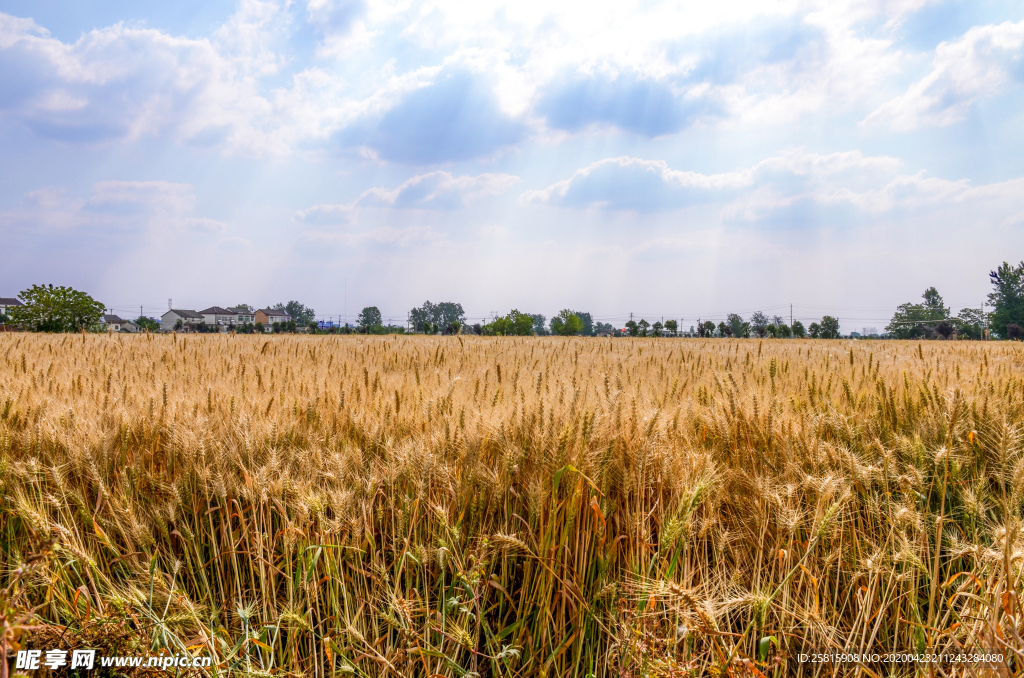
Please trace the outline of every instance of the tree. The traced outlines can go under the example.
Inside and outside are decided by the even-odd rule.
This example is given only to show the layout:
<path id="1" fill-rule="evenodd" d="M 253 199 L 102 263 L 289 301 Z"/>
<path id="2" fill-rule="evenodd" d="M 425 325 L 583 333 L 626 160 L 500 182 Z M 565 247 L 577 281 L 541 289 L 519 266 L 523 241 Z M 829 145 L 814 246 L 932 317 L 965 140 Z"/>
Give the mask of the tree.
<path id="1" fill-rule="evenodd" d="M 625 327 L 630 337 L 635 337 L 639 336 L 640 332 L 638 324 L 635 321 L 631 320 L 625 323 Z"/>
<path id="2" fill-rule="evenodd" d="M 34 285 L 17 296 L 23 305 L 10 308 L 10 318 L 12 323 L 32 331 L 41 332 L 75 332 L 90 328 L 101 321 L 105 306 L 87 294 L 69 287 L 48 285 Z"/>
<path id="3" fill-rule="evenodd" d="M 700 334 L 700 336 L 705 337 L 712 337 L 715 330 L 715 326 L 714 322 L 709 320 L 703 322 L 703 330 Z"/>
<path id="4" fill-rule="evenodd" d="M 944 339 L 949 339 L 955 329 L 954 323 L 945 320 L 938 323 L 935 327 L 935 332 Z"/>
<path id="5" fill-rule="evenodd" d="M 794 337 L 798 338 L 802 338 L 806 337 L 807 333 L 802 322 L 798 320 L 793 322 L 792 331 Z"/>
<path id="6" fill-rule="evenodd" d="M 481 332 L 486 335 L 509 336 L 531 336 L 534 332 L 534 318 L 530 315 L 514 309 L 506 316 L 499 316 L 492 321 L 481 328 Z"/>
<path id="7" fill-rule="evenodd" d="M 774 323 L 769 323 L 767 326 L 765 331 L 767 336 L 771 338 L 775 338 L 777 336 L 778 328 Z"/>
<path id="8" fill-rule="evenodd" d="M 988 302 L 994 309 L 990 316 L 990 325 L 993 331 L 1001 337 L 1009 337 L 1009 325 L 1024 326 L 1024 260 L 1018 266 L 1011 266 L 1008 262 L 1004 262 L 997 270 L 989 272 L 994 290 L 988 296 Z"/>
<path id="9" fill-rule="evenodd" d="M 615 334 L 615 329 L 610 323 L 606 323 L 596 322 L 594 328 L 595 334 L 606 333 L 611 334 Z"/>
<path id="10" fill-rule="evenodd" d="M 731 328 L 723 322 L 719 322 L 717 327 L 719 334 L 723 337 L 727 337 L 731 335 Z"/>
<path id="11" fill-rule="evenodd" d="M 737 314 L 733 313 L 727 316 L 726 322 L 729 326 L 731 330 L 731 336 L 738 338 L 743 338 L 749 336 L 750 324 L 745 322 L 742 317 Z"/>
<path id="12" fill-rule="evenodd" d="M 278 303 L 273 308 L 277 310 L 285 311 L 296 324 L 300 326 L 308 326 L 310 322 L 315 322 L 315 313 L 314 309 L 305 306 L 299 302 L 294 300 L 284 304 Z"/>
<path id="13" fill-rule="evenodd" d="M 143 316 L 136 318 L 133 322 L 141 328 L 153 332 L 159 331 L 160 323 L 154 319 Z"/>
<path id="14" fill-rule="evenodd" d="M 436 325 L 438 329 L 446 330 L 457 322 L 460 327 L 466 324 L 465 313 L 461 304 L 453 302 L 442 302 L 435 305 L 428 300 L 421 307 L 412 309 L 409 314 L 409 318 L 414 330 L 429 333 L 437 333 L 429 331 L 428 324 Z"/>
<path id="15" fill-rule="evenodd" d="M 265 332 L 266 331 L 264 326 L 262 322 L 257 321 L 254 326 L 256 332 L 261 334 Z"/>
<path id="16" fill-rule="evenodd" d="M 821 337 L 821 328 L 819 324 L 812 322 L 808 327 L 808 334 L 810 338 L 816 339 Z"/>
<path id="17" fill-rule="evenodd" d="M 978 309 L 962 308 L 955 320 L 955 325 L 959 335 L 971 339 L 981 339 L 986 321 L 986 314 Z"/>
<path id="18" fill-rule="evenodd" d="M 639 330 L 640 336 L 644 337 L 648 336 L 648 332 L 650 325 L 645 319 L 641 319 L 637 324 Z"/>
<path id="19" fill-rule="evenodd" d="M 763 338 L 767 332 L 767 328 L 770 322 L 767 316 L 759 311 L 752 314 L 749 323 L 750 327 L 758 334 L 758 336 Z"/>
<path id="20" fill-rule="evenodd" d="M 363 308 L 358 317 L 357 320 L 359 327 L 364 328 L 373 328 L 381 326 L 383 325 L 381 313 L 378 308 L 374 306 Z"/>
<path id="21" fill-rule="evenodd" d="M 678 324 L 676 320 L 672 319 L 665 321 L 664 327 L 672 336 L 676 336 L 678 332 Z"/>
<path id="22" fill-rule="evenodd" d="M 821 319 L 820 329 L 821 337 L 827 339 L 835 339 L 840 337 L 840 327 L 838 319 L 827 315 Z"/>
<path id="23" fill-rule="evenodd" d="M 573 336 L 579 334 L 583 331 L 583 322 L 577 314 L 568 309 L 563 309 L 558 315 L 551 319 L 551 331 L 555 334 L 562 336 Z"/>
<path id="24" fill-rule="evenodd" d="M 949 319 L 949 309 L 945 306 L 942 298 L 934 287 L 930 287 L 921 295 L 925 303 L 919 304 L 906 303 L 899 306 L 885 331 L 898 339 L 911 339 L 934 336 L 936 326 L 940 323 Z"/>
<path id="25" fill-rule="evenodd" d="M 529 314 L 533 321 L 534 333 L 539 336 L 545 336 L 549 333 L 545 325 L 546 319 L 544 315 L 540 314 Z"/>
<path id="26" fill-rule="evenodd" d="M 944 300 L 934 286 L 926 289 L 922 296 L 924 300 L 924 306 L 939 317 L 944 318 L 949 317 L 949 308 L 944 306 Z"/>
<path id="27" fill-rule="evenodd" d="M 1006 337 L 1011 340 L 1018 341 L 1024 338 L 1024 329 L 1013 323 L 1009 323 L 1006 328 Z"/>
<path id="28" fill-rule="evenodd" d="M 777 336 L 780 338 L 788 338 L 792 335 L 792 331 L 790 327 L 784 323 L 777 324 Z"/>

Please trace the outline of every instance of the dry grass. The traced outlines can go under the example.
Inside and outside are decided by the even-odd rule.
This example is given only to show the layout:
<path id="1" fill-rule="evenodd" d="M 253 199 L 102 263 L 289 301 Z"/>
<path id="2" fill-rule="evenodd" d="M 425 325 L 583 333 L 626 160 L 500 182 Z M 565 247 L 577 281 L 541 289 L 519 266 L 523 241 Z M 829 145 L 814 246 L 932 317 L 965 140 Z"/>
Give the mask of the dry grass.
<path id="1" fill-rule="evenodd" d="M 212 652 L 226 674 L 514 676 L 812 675 L 814 667 L 793 660 L 801 649 L 942 650 L 988 648 L 1006 655 L 992 675 L 1024 675 L 1022 585 L 1024 490 L 1024 352 L 1018 344 L 707 340 L 390 337 L 166 337 L 0 335 L 0 572 L 12 609 L 34 608 L 37 621 L 66 626 L 67 643 L 132 638 L 147 648 Z M 845 667 L 861 675 L 914 672 L 912 666 Z M 17 569 L 50 538 L 56 540 L 39 567 Z"/>

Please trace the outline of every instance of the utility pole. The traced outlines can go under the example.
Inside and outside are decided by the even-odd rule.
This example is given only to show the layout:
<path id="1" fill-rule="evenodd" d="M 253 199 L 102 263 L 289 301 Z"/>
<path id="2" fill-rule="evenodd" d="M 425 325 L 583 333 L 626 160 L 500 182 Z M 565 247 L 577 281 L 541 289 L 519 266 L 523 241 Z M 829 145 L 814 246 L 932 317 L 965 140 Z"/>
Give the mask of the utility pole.
<path id="1" fill-rule="evenodd" d="M 791 302 L 790 306 L 791 314 L 791 318 L 790 327 L 792 327 L 793 323 L 793 306 Z"/>
<path id="2" fill-rule="evenodd" d="M 344 323 L 347 328 L 347 277 L 344 280 L 344 304 L 343 308 L 344 314 Z"/>

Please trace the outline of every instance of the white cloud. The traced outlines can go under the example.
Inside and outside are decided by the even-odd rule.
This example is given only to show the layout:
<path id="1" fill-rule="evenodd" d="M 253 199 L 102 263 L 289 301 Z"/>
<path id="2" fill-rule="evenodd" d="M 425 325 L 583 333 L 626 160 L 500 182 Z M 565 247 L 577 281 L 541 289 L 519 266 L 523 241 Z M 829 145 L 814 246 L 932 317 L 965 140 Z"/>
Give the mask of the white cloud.
<path id="1" fill-rule="evenodd" d="M 91 194 L 85 205 L 90 208 L 103 208 L 114 206 L 134 205 L 152 211 L 175 213 L 190 211 L 195 203 L 194 189 L 191 185 L 164 181 L 128 181 L 110 180 L 95 183 L 92 187 Z"/>
<path id="2" fill-rule="evenodd" d="M 454 176 L 448 171 L 436 171 L 430 173 L 414 176 L 394 189 L 373 188 L 363 192 L 356 201 L 356 206 L 381 207 L 406 207 L 451 209 L 477 201 L 485 197 L 502 194 L 520 181 L 519 177 L 507 174 L 482 174 L 474 177 L 468 176 Z"/>
<path id="3" fill-rule="evenodd" d="M 958 40 L 942 43 L 936 48 L 931 72 L 912 86 L 902 95 L 885 103 L 867 117 L 864 123 L 885 125 L 896 131 L 905 131 L 924 126 L 948 126 L 963 119 L 972 105 L 979 99 L 997 94 L 1015 78 L 1024 77 L 1024 21 L 973 27 Z"/>
<path id="4" fill-rule="evenodd" d="M 694 1 L 650 3 L 643 0 L 609 3 L 596 10 L 592 3 L 507 2 L 467 3 L 454 0 L 428 0 L 411 4 L 366 0 L 307 0 L 301 8 L 286 0 L 240 0 L 236 12 L 208 38 L 181 38 L 156 30 L 118 24 L 90 31 L 71 44 L 60 41 L 32 21 L 0 14 L 0 66 L 7 74 L 0 86 L 0 112 L 23 122 L 41 136 L 76 143 L 101 143 L 165 134 L 178 141 L 235 152 L 284 154 L 313 149 L 361 149 L 368 156 L 418 165 L 489 156 L 548 128 L 578 132 L 594 122 L 649 136 L 672 134 L 695 124 L 777 124 L 835 104 L 852 105 L 874 95 L 879 83 L 900 70 L 904 57 L 890 40 L 863 34 L 862 22 L 880 19 L 892 24 L 924 2 L 824 2 L 728 0 L 711 6 Z M 321 39 L 314 58 L 294 49 L 302 24 L 311 25 Z M 428 132 L 455 115 L 463 132 L 430 146 Z M 452 74 L 465 74 L 466 87 L 452 85 Z"/>
<path id="5" fill-rule="evenodd" d="M 437 209 L 453 210 L 476 202 L 486 197 L 502 194 L 521 180 L 517 176 L 506 174 L 483 174 L 476 176 L 456 176 L 446 171 L 437 171 L 414 176 L 393 189 L 377 187 L 366 190 L 353 202 L 346 204 L 321 204 L 296 212 L 295 221 L 313 226 L 342 225 L 353 223 L 360 208 Z"/>
<path id="6" fill-rule="evenodd" d="M 382 226 L 359 232 L 351 233 L 337 233 L 314 230 L 303 232 L 300 242 L 300 249 L 314 249 L 321 254 L 337 248 L 349 248 L 373 245 L 407 247 L 418 244 L 428 243 L 440 239 L 442 236 L 429 227 L 421 226 L 413 226 L 402 228 L 387 226 Z"/>
<path id="7" fill-rule="evenodd" d="M 578 170 L 570 178 L 555 183 L 543 189 L 524 192 L 519 200 L 524 204 L 546 204 L 565 207 L 592 207 L 616 210 L 659 211 L 712 202 L 736 201 L 759 205 L 787 204 L 797 198 L 816 194 L 823 198 L 829 196 L 837 179 L 846 182 L 846 186 L 860 186 L 866 179 L 893 174 L 901 163 L 896 158 L 863 156 L 859 151 L 841 152 L 825 155 L 793 150 L 781 155 L 766 159 L 749 168 L 718 174 L 707 174 L 673 169 L 665 162 L 626 157 L 604 159 Z"/>

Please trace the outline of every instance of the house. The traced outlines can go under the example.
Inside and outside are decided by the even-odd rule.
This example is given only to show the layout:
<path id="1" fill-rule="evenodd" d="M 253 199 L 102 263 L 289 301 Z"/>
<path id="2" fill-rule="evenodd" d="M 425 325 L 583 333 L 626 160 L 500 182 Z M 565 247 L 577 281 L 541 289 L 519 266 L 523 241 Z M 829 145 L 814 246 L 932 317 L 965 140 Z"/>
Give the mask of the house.
<path id="1" fill-rule="evenodd" d="M 228 309 L 238 315 L 237 324 L 241 325 L 246 324 L 253 324 L 255 321 L 255 312 L 243 307 L 232 307 Z"/>
<path id="2" fill-rule="evenodd" d="M 18 299 L 14 298 L 0 298 L 0 314 L 9 315 L 9 309 L 14 307 L 18 307 L 23 305 Z"/>
<path id="3" fill-rule="evenodd" d="M 160 327 L 162 331 L 172 331 L 178 329 L 182 329 L 187 330 L 202 323 L 204 319 L 202 315 L 192 310 L 176 309 L 172 309 L 161 316 L 161 320 Z"/>
<path id="4" fill-rule="evenodd" d="M 255 316 L 256 322 L 262 323 L 265 329 L 269 331 L 274 323 L 285 323 L 290 321 L 291 317 L 284 310 L 266 308 L 257 310 Z"/>
<path id="5" fill-rule="evenodd" d="M 138 325 L 131 321 L 123 319 L 116 315 L 103 315 L 103 327 L 114 332 L 133 333 L 137 333 L 141 330 Z"/>
<path id="6" fill-rule="evenodd" d="M 205 323 L 209 326 L 216 326 L 225 327 L 239 324 L 238 323 L 239 314 L 237 312 L 221 307 L 214 306 L 199 312 L 203 317 Z"/>

